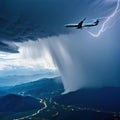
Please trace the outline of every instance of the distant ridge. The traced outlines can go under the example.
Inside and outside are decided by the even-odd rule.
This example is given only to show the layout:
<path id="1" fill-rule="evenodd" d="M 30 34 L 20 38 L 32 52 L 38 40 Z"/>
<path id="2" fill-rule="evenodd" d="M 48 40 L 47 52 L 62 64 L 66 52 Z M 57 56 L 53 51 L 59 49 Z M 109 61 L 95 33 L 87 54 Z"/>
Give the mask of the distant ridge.
<path id="1" fill-rule="evenodd" d="M 56 77 L 54 78 L 47 78 L 41 79 L 36 81 L 23 84 L 12 87 L 7 90 L 8 92 L 16 94 L 24 95 L 28 95 L 41 98 L 52 97 L 57 95 L 57 96 L 61 94 L 64 90 L 64 88 L 60 77 Z"/>

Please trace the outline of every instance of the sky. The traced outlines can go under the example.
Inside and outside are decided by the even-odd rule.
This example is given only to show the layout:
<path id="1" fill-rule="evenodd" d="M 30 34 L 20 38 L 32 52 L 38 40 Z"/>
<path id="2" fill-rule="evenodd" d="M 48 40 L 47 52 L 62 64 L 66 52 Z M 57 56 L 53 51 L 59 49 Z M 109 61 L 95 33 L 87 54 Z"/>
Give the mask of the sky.
<path id="1" fill-rule="evenodd" d="M 85 87 L 116 86 L 120 86 L 120 74 L 120 58 L 119 51 L 120 53 L 119 40 L 120 37 L 119 32 L 120 25 L 119 18 L 120 20 L 119 13 L 120 15 L 119 8 L 119 0 L 73 0 L 34 0 L 0 0 L 0 76 L 2 77 L 10 75 L 15 75 L 20 73 L 23 75 L 27 75 L 39 73 L 40 74 L 44 71 L 53 72 L 53 77 L 55 72 L 62 77 L 62 81 L 66 92 L 73 91 Z M 85 22 L 90 22 L 96 19 L 100 19 L 100 23 L 98 26 L 91 28 L 86 28 L 81 30 L 73 29 L 69 29 L 64 27 L 65 24 L 74 23 L 78 23 L 85 17 L 87 18 Z"/>

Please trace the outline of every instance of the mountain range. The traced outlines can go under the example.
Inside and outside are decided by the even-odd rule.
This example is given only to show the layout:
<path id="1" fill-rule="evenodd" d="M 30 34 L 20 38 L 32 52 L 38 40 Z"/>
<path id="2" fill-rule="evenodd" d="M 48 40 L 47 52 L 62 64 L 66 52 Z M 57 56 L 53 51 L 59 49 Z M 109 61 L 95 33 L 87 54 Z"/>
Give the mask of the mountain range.
<path id="1" fill-rule="evenodd" d="M 7 92 L 16 94 L 25 95 L 33 96 L 37 98 L 43 98 L 48 97 L 46 98 L 56 96 L 61 94 L 64 90 L 62 82 L 61 83 L 61 79 L 60 77 L 56 77 L 54 78 L 47 78 L 41 79 L 36 81 L 23 84 L 14 86 L 12 87 L 8 87 L 7 91 L 6 89 Z"/>

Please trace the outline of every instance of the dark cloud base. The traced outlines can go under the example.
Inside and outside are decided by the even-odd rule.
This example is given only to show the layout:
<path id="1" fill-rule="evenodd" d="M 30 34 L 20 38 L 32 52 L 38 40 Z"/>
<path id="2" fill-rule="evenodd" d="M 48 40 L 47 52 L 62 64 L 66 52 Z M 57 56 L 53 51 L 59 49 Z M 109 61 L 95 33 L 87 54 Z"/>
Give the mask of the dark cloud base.
<path id="1" fill-rule="evenodd" d="M 0 42 L 0 51 L 12 53 L 19 53 L 18 48 L 15 44 L 12 44 L 12 46 L 6 43 L 2 42 Z"/>
<path id="2" fill-rule="evenodd" d="M 54 0 L 51 1 L 47 0 L 16 0 L 18 1 L 14 0 L 8 1 L 10 0 L 4 0 L 6 1 L 1 0 L 0 3 L 0 41 L 8 41 L 21 42 L 29 40 L 29 39 L 34 40 L 45 37 L 56 35 L 69 33 L 70 32 L 68 29 L 64 28 L 64 26 L 66 23 L 75 22 L 79 22 L 82 18 L 87 16 L 88 18 L 90 17 L 94 17 L 94 16 L 95 12 L 93 9 L 90 11 L 94 13 L 94 14 L 90 15 L 89 12 L 91 4 L 90 0 L 75 0 L 73 3 L 73 0 L 62 0 L 58 1 Z M 2 50 L 8 52 L 12 52 L 11 47 L 9 51 L 9 49 L 3 48 Z M 94 0 L 93 4 L 95 2 Z"/>

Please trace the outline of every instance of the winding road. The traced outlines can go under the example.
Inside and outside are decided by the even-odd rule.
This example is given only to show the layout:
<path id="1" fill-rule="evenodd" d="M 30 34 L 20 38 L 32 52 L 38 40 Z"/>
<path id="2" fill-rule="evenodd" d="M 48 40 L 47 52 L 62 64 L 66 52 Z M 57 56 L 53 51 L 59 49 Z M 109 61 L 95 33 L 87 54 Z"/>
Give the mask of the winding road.
<path id="1" fill-rule="evenodd" d="M 44 107 L 40 109 L 36 112 L 30 115 L 23 117 L 15 119 L 12 120 L 19 120 L 30 119 L 30 118 L 35 116 L 48 107 L 47 106 L 47 105 L 45 101 L 41 99 L 39 99 L 40 103 L 41 103 L 45 106 Z"/>
<path id="2" fill-rule="evenodd" d="M 82 107 L 71 105 L 66 105 L 60 104 L 56 102 L 51 99 L 45 99 L 47 100 L 39 99 L 39 102 L 44 105 L 44 107 L 38 110 L 34 113 L 33 114 L 22 117 L 15 119 L 12 120 L 18 120 L 31 119 L 35 117 L 36 117 L 36 115 L 40 114 L 43 110 L 47 109 L 46 111 L 48 115 L 51 119 L 57 117 L 59 118 L 59 113 L 62 112 L 57 109 L 59 107 L 64 111 L 69 111 L 67 112 L 72 111 L 91 111 L 97 113 L 103 113 L 108 114 L 114 117 L 113 118 L 113 119 L 117 117 L 116 116 L 120 115 L 120 114 L 116 113 L 118 112 L 106 111 L 94 108 Z M 45 115 L 44 118 L 46 117 Z M 118 120 L 117 118 L 116 120 Z"/>

